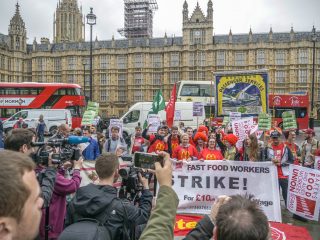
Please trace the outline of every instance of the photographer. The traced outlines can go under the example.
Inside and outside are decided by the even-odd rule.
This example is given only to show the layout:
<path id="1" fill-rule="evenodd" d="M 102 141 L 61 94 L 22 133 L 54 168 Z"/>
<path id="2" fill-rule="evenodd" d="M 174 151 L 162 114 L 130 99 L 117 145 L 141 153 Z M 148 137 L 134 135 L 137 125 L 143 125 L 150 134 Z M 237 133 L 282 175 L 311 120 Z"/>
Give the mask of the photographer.
<path id="1" fill-rule="evenodd" d="M 79 159 L 78 161 L 73 161 L 73 174 L 71 179 L 65 178 L 65 171 L 72 166 L 72 163 L 69 161 L 64 162 L 63 164 L 59 169 L 57 174 L 51 201 L 49 207 L 49 223 L 50 229 L 48 233 L 49 239 L 57 239 L 60 234 L 63 230 L 64 225 L 64 221 L 66 214 L 66 196 L 70 194 L 75 193 L 80 186 L 81 180 L 80 174 L 80 170 L 82 167 L 83 159 Z M 43 213 L 40 226 L 40 235 L 41 239 L 44 239 L 45 233 L 45 221 L 46 213 L 43 209 Z"/>
<path id="2" fill-rule="evenodd" d="M 34 140 L 35 140 L 35 136 L 33 132 L 29 129 L 22 129 L 14 129 L 7 137 L 5 141 L 4 147 L 5 149 L 23 153 L 24 154 L 33 157 L 34 153 L 34 149 L 31 145 Z M 56 177 L 56 168 L 49 159 L 47 168 L 44 169 L 37 177 L 41 187 L 42 197 L 44 200 L 44 207 L 48 206 L 49 202 L 50 202 Z"/>
<path id="3" fill-rule="evenodd" d="M 139 206 L 135 206 L 131 203 L 129 201 L 117 198 L 117 189 L 112 186 L 115 181 L 119 176 L 118 172 L 119 166 L 119 161 L 117 155 L 110 153 L 104 153 L 97 158 L 95 168 L 100 180 L 98 185 L 90 184 L 80 188 L 77 192 L 68 209 L 68 218 L 66 222 L 67 225 L 78 222 L 81 218 L 89 218 L 101 221 L 100 219 L 106 219 L 105 226 L 110 234 L 110 239 L 116 240 L 129 239 L 133 234 L 136 226 L 146 224 L 149 218 L 152 204 L 152 194 L 149 190 L 148 181 L 139 174 L 139 179 L 144 188 L 140 197 Z M 86 238 L 79 232 L 76 233 L 72 232 L 63 232 L 62 236 L 59 239 L 61 240 L 68 239 L 74 239 L 81 240 Z"/>

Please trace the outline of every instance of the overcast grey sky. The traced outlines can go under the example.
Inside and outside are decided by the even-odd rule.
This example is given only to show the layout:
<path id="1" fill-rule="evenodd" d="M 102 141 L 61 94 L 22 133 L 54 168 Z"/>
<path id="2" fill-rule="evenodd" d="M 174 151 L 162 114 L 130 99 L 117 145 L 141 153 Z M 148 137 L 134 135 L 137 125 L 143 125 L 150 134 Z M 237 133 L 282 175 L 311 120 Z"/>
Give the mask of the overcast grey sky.
<path id="1" fill-rule="evenodd" d="M 228 34 L 231 27 L 233 33 L 248 33 L 251 25 L 253 33 L 260 32 L 268 32 L 271 25 L 274 32 L 289 32 L 292 25 L 295 31 L 311 31 L 313 25 L 320 31 L 320 0 L 212 0 L 214 11 L 214 34 Z M 87 14 L 91 6 L 97 17 L 97 24 L 94 28 L 93 33 L 100 40 L 110 40 L 113 34 L 117 40 L 122 37 L 117 33 L 117 29 L 122 28 L 124 24 L 124 5 L 123 0 L 78 0 L 79 5 L 83 5 L 83 13 Z M 36 36 L 39 43 L 40 37 L 49 37 L 51 42 L 53 37 L 53 15 L 56 8 L 57 0 L 18 0 L 21 7 L 21 14 L 25 22 L 27 30 L 28 42 L 31 43 Z M 155 12 L 154 19 L 154 37 L 163 37 L 166 31 L 168 36 L 182 36 L 182 8 L 184 0 L 157 0 L 159 9 Z M 17 0 L 0 0 L 0 33 L 7 34 L 9 22 L 15 11 L 15 4 Z M 196 6 L 197 0 L 188 0 L 189 10 L 189 18 Z M 207 9 L 207 0 L 198 0 L 200 6 L 206 16 Z M 88 40 L 89 30 L 86 26 L 86 40 Z"/>

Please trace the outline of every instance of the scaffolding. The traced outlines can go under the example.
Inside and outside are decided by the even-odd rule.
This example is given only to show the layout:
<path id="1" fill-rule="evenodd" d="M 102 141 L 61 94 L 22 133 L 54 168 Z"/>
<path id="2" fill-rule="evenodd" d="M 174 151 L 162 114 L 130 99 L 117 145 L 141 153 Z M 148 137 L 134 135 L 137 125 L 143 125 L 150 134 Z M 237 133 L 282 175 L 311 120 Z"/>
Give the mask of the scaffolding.
<path id="1" fill-rule="evenodd" d="M 121 35 L 127 38 L 131 38 L 152 37 L 153 33 L 153 15 L 154 11 L 158 9 L 157 0 L 124 0 L 124 28 L 117 30 Z"/>

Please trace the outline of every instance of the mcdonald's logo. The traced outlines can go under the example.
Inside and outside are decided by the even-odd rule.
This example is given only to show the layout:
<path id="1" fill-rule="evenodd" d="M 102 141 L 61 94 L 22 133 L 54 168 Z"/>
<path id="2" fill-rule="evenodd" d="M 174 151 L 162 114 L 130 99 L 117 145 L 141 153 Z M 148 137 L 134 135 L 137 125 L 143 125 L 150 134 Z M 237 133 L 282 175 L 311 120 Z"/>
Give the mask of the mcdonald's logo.
<path id="1" fill-rule="evenodd" d="M 215 154 L 207 154 L 206 156 L 206 160 L 216 160 L 217 159 Z"/>
<path id="2" fill-rule="evenodd" d="M 155 148 L 155 150 L 162 151 L 164 151 L 165 147 L 163 143 L 159 142 L 158 142 Z"/>
<path id="3" fill-rule="evenodd" d="M 184 150 L 182 150 L 180 154 L 181 158 L 179 159 L 188 159 L 190 157 L 190 153 L 188 151 Z"/>
<path id="4" fill-rule="evenodd" d="M 172 143 L 171 146 L 172 150 L 173 150 L 180 144 L 176 143 Z"/>

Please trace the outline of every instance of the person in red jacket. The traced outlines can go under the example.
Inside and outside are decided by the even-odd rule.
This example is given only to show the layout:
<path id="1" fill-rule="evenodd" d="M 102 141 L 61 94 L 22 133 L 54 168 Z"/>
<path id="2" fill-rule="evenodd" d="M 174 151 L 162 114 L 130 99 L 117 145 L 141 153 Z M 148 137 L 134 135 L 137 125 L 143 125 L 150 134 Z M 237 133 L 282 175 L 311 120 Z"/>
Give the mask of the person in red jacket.
<path id="1" fill-rule="evenodd" d="M 175 148 L 179 146 L 181 141 L 180 138 L 178 128 L 177 126 L 172 126 L 171 131 L 171 133 L 169 137 L 168 138 L 168 151 L 171 157 L 172 157 L 173 152 L 175 149 Z"/>
<path id="2" fill-rule="evenodd" d="M 198 152 L 194 146 L 190 144 L 189 143 L 189 138 L 188 134 L 182 134 L 181 137 L 181 143 L 174 151 L 172 156 L 174 159 L 181 160 L 185 160 L 189 161 L 194 160 L 198 158 Z"/>
<path id="3" fill-rule="evenodd" d="M 133 137 L 132 138 L 132 150 L 131 152 L 132 154 L 138 151 L 139 152 L 143 152 L 143 145 L 145 144 L 145 140 L 142 136 L 141 132 L 142 130 L 140 126 L 136 126 L 135 129 L 135 133 Z"/>
<path id="4" fill-rule="evenodd" d="M 221 151 L 216 149 L 216 140 L 214 138 L 210 138 L 208 142 L 208 148 L 203 149 L 200 153 L 199 155 L 199 159 L 204 160 L 223 160 L 224 158 L 221 152 Z"/>
<path id="5" fill-rule="evenodd" d="M 147 152 L 150 153 L 161 151 L 163 151 L 167 152 L 168 150 L 168 145 L 166 141 L 165 140 L 165 128 L 166 130 L 167 126 L 160 126 L 156 134 L 147 134 L 148 128 L 149 130 L 150 125 L 145 129 L 144 129 L 142 133 L 142 137 L 148 140 L 150 144 L 148 149 Z"/>

